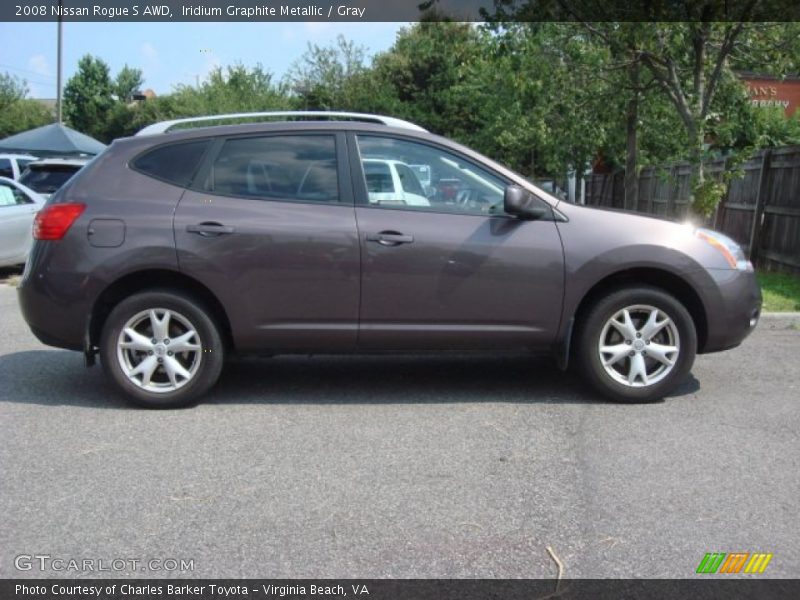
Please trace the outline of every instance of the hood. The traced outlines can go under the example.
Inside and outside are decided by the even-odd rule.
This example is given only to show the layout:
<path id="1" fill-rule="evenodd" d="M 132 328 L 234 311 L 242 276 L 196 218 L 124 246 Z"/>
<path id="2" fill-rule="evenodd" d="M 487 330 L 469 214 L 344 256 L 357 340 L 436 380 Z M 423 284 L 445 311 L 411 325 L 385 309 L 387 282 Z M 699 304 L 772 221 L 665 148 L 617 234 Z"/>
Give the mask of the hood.
<path id="1" fill-rule="evenodd" d="M 604 208 L 589 207 L 561 202 L 556 209 L 567 217 L 567 222 L 558 224 L 567 253 L 578 251 L 602 255 L 607 252 L 610 260 L 620 260 L 618 256 L 624 254 L 626 262 L 656 265 L 664 260 L 664 251 L 673 257 L 669 262 L 682 265 L 681 269 L 697 268 L 701 267 L 727 269 L 731 268 L 717 249 L 696 235 L 697 226 L 689 222 L 680 223 L 657 217 Z"/>

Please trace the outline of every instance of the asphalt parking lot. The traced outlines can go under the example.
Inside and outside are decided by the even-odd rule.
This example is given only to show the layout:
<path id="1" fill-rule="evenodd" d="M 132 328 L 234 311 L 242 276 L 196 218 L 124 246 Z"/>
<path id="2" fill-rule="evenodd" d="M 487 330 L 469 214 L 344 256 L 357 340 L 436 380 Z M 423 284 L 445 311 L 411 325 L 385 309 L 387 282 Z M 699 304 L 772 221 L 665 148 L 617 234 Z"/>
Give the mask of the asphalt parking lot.
<path id="1" fill-rule="evenodd" d="M 0 516 L 0 577 L 55 577 L 65 573 L 15 570 L 14 559 L 21 554 L 71 558 L 193 559 L 193 572 L 120 571 L 112 574 L 151 577 L 487 577 L 554 578 L 557 567 L 545 548 L 550 546 L 565 568 L 564 577 L 692 577 L 705 552 L 772 552 L 769 577 L 800 576 L 800 319 L 765 320 L 743 346 L 727 353 L 698 357 L 691 380 L 663 403 L 625 406 L 599 402 L 571 375 L 561 374 L 548 363 L 523 357 L 279 358 L 231 363 L 207 404 L 188 410 L 162 412 L 131 409 L 116 396 L 98 368 L 84 370 L 80 354 L 47 348 L 36 341 L 21 319 L 13 288 L 0 284 Z"/>

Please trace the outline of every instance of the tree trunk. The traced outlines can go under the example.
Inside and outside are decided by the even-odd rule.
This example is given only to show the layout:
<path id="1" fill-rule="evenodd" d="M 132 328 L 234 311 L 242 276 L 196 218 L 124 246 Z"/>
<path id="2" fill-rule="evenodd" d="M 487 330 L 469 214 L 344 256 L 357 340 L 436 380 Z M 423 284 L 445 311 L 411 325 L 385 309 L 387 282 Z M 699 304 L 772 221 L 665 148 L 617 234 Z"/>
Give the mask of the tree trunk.
<path id="1" fill-rule="evenodd" d="M 692 171 L 693 175 L 692 188 L 698 188 L 702 186 L 705 181 L 704 166 L 702 161 L 703 155 L 704 133 L 703 127 L 699 126 L 694 122 L 688 131 L 691 145 L 690 154 L 690 160 L 692 164 Z"/>
<path id="2" fill-rule="evenodd" d="M 708 210 L 706 206 L 708 201 L 706 197 L 709 192 L 704 189 L 705 179 L 705 171 L 703 161 L 704 128 L 694 123 L 688 132 L 691 146 L 690 151 L 690 160 L 692 168 L 691 188 L 691 203 L 689 207 L 689 215 L 695 220 L 702 222 L 706 216 L 705 212 Z"/>
<path id="3" fill-rule="evenodd" d="M 633 61 L 628 70 L 628 75 L 632 90 L 627 106 L 626 121 L 626 151 L 624 193 L 624 209 L 629 210 L 636 210 L 638 202 L 638 174 L 637 170 L 638 156 L 638 144 L 637 135 L 638 131 L 639 83 L 639 71 L 640 67 L 638 61 Z"/>

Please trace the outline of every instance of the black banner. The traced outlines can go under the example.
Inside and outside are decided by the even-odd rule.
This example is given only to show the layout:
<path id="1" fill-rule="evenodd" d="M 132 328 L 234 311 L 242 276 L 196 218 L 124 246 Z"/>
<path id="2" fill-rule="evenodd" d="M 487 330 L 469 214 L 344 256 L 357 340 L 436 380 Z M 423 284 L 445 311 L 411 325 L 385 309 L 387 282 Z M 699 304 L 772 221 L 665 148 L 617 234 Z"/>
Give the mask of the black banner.
<path id="1" fill-rule="evenodd" d="M 116 22 L 225 21 L 258 22 L 325 21 L 334 22 L 408 22 L 421 20 L 431 11 L 456 21 L 482 21 L 496 19 L 527 22 L 552 21 L 800 21 L 800 4 L 794 0 L 665 0 L 658 2 L 646 0 L 533 0 L 113 0 L 5 0 L 0 5 L 0 21 L 65 21 Z"/>
<path id="2" fill-rule="evenodd" d="M 342 598 L 380 600 L 534 600 L 547 598 L 609 600 L 639 599 L 656 600 L 689 599 L 698 600 L 795 600 L 800 597 L 800 580 L 723 577 L 707 579 L 700 575 L 696 579 L 670 580 L 522 580 L 457 579 L 415 580 L 326 579 L 316 580 L 195 580 L 185 579 L 155 580 L 137 579 L 101 580 L 83 579 L 61 580 L 50 579 L 0 580 L 0 597 L 4 600 L 263 600 L 330 600 Z"/>

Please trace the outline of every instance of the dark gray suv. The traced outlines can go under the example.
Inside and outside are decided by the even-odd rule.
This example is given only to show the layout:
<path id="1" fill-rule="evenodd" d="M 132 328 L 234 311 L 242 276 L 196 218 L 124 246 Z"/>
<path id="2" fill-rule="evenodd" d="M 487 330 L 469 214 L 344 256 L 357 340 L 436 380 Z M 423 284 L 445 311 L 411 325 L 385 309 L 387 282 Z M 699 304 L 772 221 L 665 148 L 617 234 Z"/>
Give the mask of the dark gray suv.
<path id="1" fill-rule="evenodd" d="M 762 299 L 752 267 L 736 244 L 722 234 L 650 218 L 587 208 L 559 201 L 515 173 L 466 148 L 394 118 L 346 113 L 263 113 L 255 116 L 273 121 L 198 128 L 191 118 L 151 126 L 133 138 L 117 140 L 53 196 L 35 220 L 35 243 L 18 291 L 23 313 L 34 334 L 44 343 L 83 352 L 90 366 L 98 353 L 109 376 L 134 402 L 150 407 L 174 407 L 193 403 L 217 381 L 226 357 L 234 354 L 520 351 L 551 353 L 563 369 L 573 360 L 598 392 L 617 400 L 646 401 L 664 396 L 687 376 L 696 354 L 736 347 L 755 327 Z"/>

